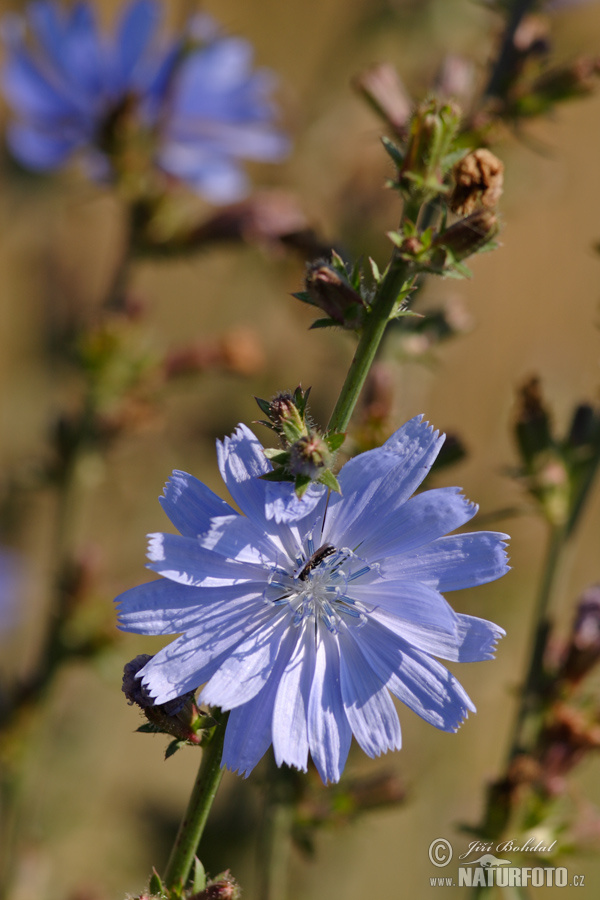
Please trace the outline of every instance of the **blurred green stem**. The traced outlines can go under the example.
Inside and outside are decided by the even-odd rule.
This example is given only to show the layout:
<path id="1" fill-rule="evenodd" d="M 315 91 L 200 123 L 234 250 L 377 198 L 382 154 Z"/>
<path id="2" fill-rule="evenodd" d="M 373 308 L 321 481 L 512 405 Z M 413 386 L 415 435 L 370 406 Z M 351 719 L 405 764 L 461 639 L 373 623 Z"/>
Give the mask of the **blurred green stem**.
<path id="1" fill-rule="evenodd" d="M 164 883 L 167 890 L 177 893 L 183 889 L 188 881 L 199 843 L 203 833 L 210 810 L 223 775 L 221 764 L 227 718 L 227 714 L 211 713 L 218 722 L 211 736 L 203 749 L 201 762 L 187 808 L 170 855 L 164 877 Z"/>
<path id="2" fill-rule="evenodd" d="M 521 698 L 516 718 L 507 762 L 508 766 L 517 754 L 527 750 L 526 731 L 530 716 L 536 712 L 544 685 L 544 672 L 543 665 L 550 625 L 550 620 L 548 612 L 568 537 L 567 528 L 556 525 L 550 527 L 545 563 L 537 601 L 534 622 L 534 634 L 531 643 L 531 651 L 528 669 L 521 693 Z"/>
<path id="3" fill-rule="evenodd" d="M 287 895 L 288 871 L 296 797 L 294 781 L 298 774 L 286 766 L 277 767 L 272 757 L 266 788 L 265 803 L 258 848 L 258 877 L 259 885 L 258 896 L 263 900 L 285 900 Z"/>

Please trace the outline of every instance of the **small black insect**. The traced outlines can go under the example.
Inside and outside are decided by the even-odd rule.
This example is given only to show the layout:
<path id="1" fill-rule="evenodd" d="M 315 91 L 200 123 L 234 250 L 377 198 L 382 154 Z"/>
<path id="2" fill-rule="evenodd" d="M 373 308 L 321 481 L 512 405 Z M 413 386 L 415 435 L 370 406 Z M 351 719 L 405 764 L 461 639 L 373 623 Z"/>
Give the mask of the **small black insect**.
<path id="1" fill-rule="evenodd" d="M 310 572 L 314 569 L 328 556 L 335 552 L 335 547 L 330 544 L 325 544 L 314 552 L 310 558 L 306 562 L 302 569 L 298 575 L 297 578 L 301 580 L 306 580 Z"/>

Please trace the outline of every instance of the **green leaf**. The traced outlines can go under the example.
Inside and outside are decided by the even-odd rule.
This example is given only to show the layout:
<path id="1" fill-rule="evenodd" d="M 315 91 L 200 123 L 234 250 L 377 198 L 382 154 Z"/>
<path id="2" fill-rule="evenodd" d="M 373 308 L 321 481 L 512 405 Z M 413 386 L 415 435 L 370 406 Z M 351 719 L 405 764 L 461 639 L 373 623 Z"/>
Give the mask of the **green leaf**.
<path id="1" fill-rule="evenodd" d="M 398 169 L 401 169 L 404 162 L 404 155 L 400 149 L 387 137 L 383 136 L 381 140 L 384 148 Z"/>
<path id="2" fill-rule="evenodd" d="M 333 452 L 337 451 L 343 444 L 346 437 L 346 433 L 331 433 L 326 435 L 325 436 L 325 440 L 330 450 Z"/>
<path id="3" fill-rule="evenodd" d="M 311 297 L 309 293 L 305 291 L 299 292 L 293 292 L 292 296 L 309 305 L 316 307 L 318 307 L 318 305 Z"/>
<path id="4" fill-rule="evenodd" d="M 369 256 L 369 262 L 374 281 L 378 285 L 380 282 L 382 277 L 378 266 L 374 259 Z"/>
<path id="5" fill-rule="evenodd" d="M 442 159 L 442 170 L 444 174 L 446 173 L 470 151 L 465 148 L 460 148 L 449 153 Z"/>
<path id="6" fill-rule="evenodd" d="M 390 240 L 396 247 L 400 247 L 404 243 L 405 237 L 404 233 L 396 232 L 387 232 L 386 235 Z"/>
<path id="7" fill-rule="evenodd" d="M 255 396 L 254 398 L 259 407 L 264 414 L 268 417 L 270 416 L 271 405 L 269 401 L 259 398 Z M 260 423 L 263 424 L 268 424 L 266 423 Z"/>
<path id="8" fill-rule="evenodd" d="M 192 893 L 195 894 L 204 890 L 206 886 L 206 873 L 202 862 L 195 856 L 194 861 L 192 888 Z"/>
<path id="9" fill-rule="evenodd" d="M 181 740 L 175 739 L 168 745 L 165 754 L 165 760 L 172 756 L 186 744 L 186 740 Z"/>
<path id="10" fill-rule="evenodd" d="M 327 469 L 321 475 L 317 481 L 322 484 L 334 491 L 338 493 L 342 493 L 337 479 L 331 470 Z"/>
<path id="11" fill-rule="evenodd" d="M 328 318 L 323 318 L 316 320 L 311 325 L 309 329 L 310 330 L 331 327 L 340 327 L 340 323 L 336 322 L 335 320 Z"/>
<path id="12" fill-rule="evenodd" d="M 271 471 L 259 476 L 260 480 L 275 482 L 279 482 L 292 481 L 293 479 L 283 469 L 279 468 L 278 469 Z"/>
<path id="13" fill-rule="evenodd" d="M 265 448 L 263 452 L 266 458 L 280 465 L 285 465 L 289 460 L 290 456 L 289 451 L 283 450 L 276 448 Z"/>
<path id="14" fill-rule="evenodd" d="M 295 479 L 295 492 L 300 500 L 312 482 L 311 477 L 306 475 L 297 475 Z"/>
<path id="15" fill-rule="evenodd" d="M 166 892 L 164 886 L 160 877 L 154 868 L 153 873 L 149 881 L 149 892 L 153 895 L 157 895 L 162 897 L 166 897 Z"/>
<path id="16" fill-rule="evenodd" d="M 148 722 L 143 724 L 136 729 L 136 733 L 150 733 L 155 734 L 160 733 L 164 733 L 160 727 L 152 723 Z"/>

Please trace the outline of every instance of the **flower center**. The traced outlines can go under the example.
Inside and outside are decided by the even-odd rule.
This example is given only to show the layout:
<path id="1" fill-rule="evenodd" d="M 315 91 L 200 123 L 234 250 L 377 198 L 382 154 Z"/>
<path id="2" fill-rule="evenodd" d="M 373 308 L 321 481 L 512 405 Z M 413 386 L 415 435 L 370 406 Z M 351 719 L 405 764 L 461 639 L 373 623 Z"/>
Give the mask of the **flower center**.
<path id="1" fill-rule="evenodd" d="M 307 541 L 307 552 L 296 559 L 296 566 L 289 569 L 279 566 L 274 567 L 270 573 L 264 595 L 266 601 L 276 606 L 287 605 L 292 613 L 292 624 L 298 626 L 307 617 L 321 620 L 331 632 L 336 633 L 341 616 L 351 618 L 357 626 L 365 623 L 367 609 L 361 603 L 348 595 L 348 587 L 351 582 L 366 575 L 372 568 L 347 547 L 339 549 L 325 543 L 315 550 L 313 539 L 309 537 Z"/>

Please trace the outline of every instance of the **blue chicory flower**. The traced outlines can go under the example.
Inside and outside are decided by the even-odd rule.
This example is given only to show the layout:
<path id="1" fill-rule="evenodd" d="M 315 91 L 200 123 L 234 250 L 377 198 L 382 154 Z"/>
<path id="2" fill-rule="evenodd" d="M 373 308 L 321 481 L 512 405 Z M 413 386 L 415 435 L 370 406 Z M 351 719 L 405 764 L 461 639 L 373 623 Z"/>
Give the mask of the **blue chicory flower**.
<path id="1" fill-rule="evenodd" d="M 454 732 L 474 706 L 457 679 L 432 657 L 465 662 L 490 659 L 503 630 L 487 620 L 455 613 L 440 592 L 476 586 L 500 577 L 508 570 L 503 533 L 485 532 L 444 536 L 472 518 L 478 509 L 454 487 L 428 490 L 411 497 L 428 472 L 444 439 L 417 416 L 398 430 L 382 447 L 358 455 L 343 466 L 339 474 L 341 495 L 314 485 L 300 502 L 291 484 L 265 481 L 259 477 L 271 468 L 256 437 L 244 425 L 217 447 L 221 475 L 242 516 L 192 476 L 176 470 L 166 485 L 161 504 L 180 535 L 150 534 L 147 566 L 164 578 L 129 590 L 118 597 L 120 627 L 126 631 L 156 635 L 182 633 L 147 663 L 138 675 L 159 704 L 204 684 L 199 701 L 231 711 L 226 729 L 223 765 L 248 775 L 272 743 L 276 760 L 306 771 L 309 751 L 324 782 L 340 779 L 353 735 L 369 757 L 401 746 L 401 733 L 392 693 L 432 725 Z"/>
<path id="2" fill-rule="evenodd" d="M 268 70 L 252 68 L 252 49 L 248 41 L 222 35 L 208 15 L 195 17 L 186 34 L 164 45 L 157 35 L 162 10 L 157 0 L 132 0 L 125 9 L 113 35 L 102 35 L 89 2 L 77 2 L 68 12 L 49 0 L 38 0 L 28 6 L 28 23 L 33 41 L 28 44 L 25 23 L 18 15 L 5 19 L 3 29 L 9 55 L 1 78 L 3 91 L 18 117 L 8 126 L 7 139 L 14 156 L 24 165 L 35 170 L 52 170 L 62 165 L 76 152 L 82 153 L 92 174 L 103 179 L 111 175 L 111 166 L 105 152 L 105 130 L 118 114 L 132 109 L 151 140 L 155 164 L 168 174 L 186 182 L 211 202 L 222 203 L 237 200 L 247 191 L 247 180 L 239 162 L 244 159 L 278 161 L 289 149 L 288 139 L 274 127 L 275 110 L 271 100 L 274 78 Z"/>

